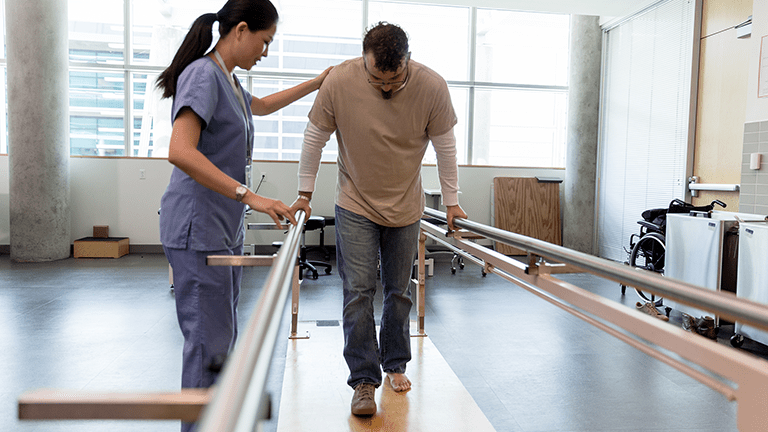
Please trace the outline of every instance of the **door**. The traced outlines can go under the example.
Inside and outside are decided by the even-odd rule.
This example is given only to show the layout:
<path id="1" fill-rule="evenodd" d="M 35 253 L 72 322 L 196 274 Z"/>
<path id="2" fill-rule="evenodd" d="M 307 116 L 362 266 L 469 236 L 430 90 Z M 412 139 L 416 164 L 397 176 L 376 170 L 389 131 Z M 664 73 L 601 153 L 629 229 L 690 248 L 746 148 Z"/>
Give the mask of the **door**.
<path id="1" fill-rule="evenodd" d="M 703 4 L 700 49 L 699 80 L 694 151 L 693 174 L 699 178 L 698 183 L 723 184 L 739 184 L 741 180 L 742 148 L 746 109 L 745 96 L 747 92 L 749 60 L 752 45 L 751 38 L 738 39 L 734 26 L 745 21 L 752 13 L 752 0 L 705 0 Z M 696 205 L 708 204 L 715 198 L 727 203 L 726 211 L 738 211 L 739 192 L 700 191 L 691 201 Z"/>

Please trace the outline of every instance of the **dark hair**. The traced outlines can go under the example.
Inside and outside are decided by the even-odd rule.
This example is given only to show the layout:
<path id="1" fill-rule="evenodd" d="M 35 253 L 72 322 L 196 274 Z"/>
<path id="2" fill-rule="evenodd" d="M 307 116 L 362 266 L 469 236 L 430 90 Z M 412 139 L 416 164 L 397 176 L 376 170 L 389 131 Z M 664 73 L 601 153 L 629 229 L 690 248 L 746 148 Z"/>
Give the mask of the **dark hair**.
<path id="1" fill-rule="evenodd" d="M 379 22 L 367 31 L 363 40 L 363 54 L 372 53 L 375 61 L 375 67 L 382 72 L 396 72 L 401 65 L 403 60 L 409 51 L 408 37 L 402 28 L 395 24 L 391 24 L 386 22 Z"/>
<path id="2" fill-rule="evenodd" d="M 199 58 L 203 57 L 213 41 L 212 28 L 215 21 L 219 20 L 219 33 L 222 38 L 241 22 L 246 22 L 250 31 L 254 32 L 268 29 L 278 21 L 278 12 L 269 0 L 230 0 L 216 13 L 203 14 L 195 20 L 168 68 L 159 75 L 156 82 L 157 87 L 163 90 L 163 98 L 175 96 L 178 77 L 187 66 Z"/>

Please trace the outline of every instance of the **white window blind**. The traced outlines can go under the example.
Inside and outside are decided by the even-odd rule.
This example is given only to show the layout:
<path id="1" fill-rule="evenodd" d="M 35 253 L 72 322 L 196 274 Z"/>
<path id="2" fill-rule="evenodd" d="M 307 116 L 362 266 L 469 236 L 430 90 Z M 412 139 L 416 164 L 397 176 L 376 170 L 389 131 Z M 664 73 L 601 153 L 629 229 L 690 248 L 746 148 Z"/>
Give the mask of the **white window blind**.
<path id="1" fill-rule="evenodd" d="M 598 256 L 622 262 L 628 258 L 624 248 L 628 248 L 630 234 L 639 232 L 637 221 L 642 219 L 641 213 L 648 208 L 665 207 L 675 198 L 684 198 L 685 190 L 686 160 L 689 143 L 689 133 L 691 82 L 693 59 L 695 4 L 694 0 L 672 0 L 660 4 L 606 31 L 604 51 L 603 90 L 598 191 Z"/>

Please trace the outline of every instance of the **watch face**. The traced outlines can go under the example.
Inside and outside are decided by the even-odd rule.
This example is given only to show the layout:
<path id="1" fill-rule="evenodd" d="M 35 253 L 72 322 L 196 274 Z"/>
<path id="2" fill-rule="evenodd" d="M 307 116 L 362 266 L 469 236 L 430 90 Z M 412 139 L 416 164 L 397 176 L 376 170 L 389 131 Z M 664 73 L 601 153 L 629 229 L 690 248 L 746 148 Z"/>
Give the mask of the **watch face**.
<path id="1" fill-rule="evenodd" d="M 248 190 L 245 186 L 239 185 L 236 189 L 236 197 L 237 201 L 242 201 L 242 200 L 245 196 Z"/>

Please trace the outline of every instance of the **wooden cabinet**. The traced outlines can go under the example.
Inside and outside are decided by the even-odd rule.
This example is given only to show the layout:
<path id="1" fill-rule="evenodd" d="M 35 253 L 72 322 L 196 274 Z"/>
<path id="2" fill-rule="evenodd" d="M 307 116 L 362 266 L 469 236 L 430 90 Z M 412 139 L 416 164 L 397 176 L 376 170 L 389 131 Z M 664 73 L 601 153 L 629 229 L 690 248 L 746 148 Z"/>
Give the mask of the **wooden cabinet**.
<path id="1" fill-rule="evenodd" d="M 560 194 L 559 189 L 560 181 L 540 180 L 536 178 L 495 177 L 493 181 L 493 214 L 494 226 L 498 228 L 549 242 L 558 245 L 562 245 L 562 230 L 560 214 Z M 495 248 L 498 252 L 508 255 L 520 255 L 525 253 L 521 250 L 497 242 Z"/>

